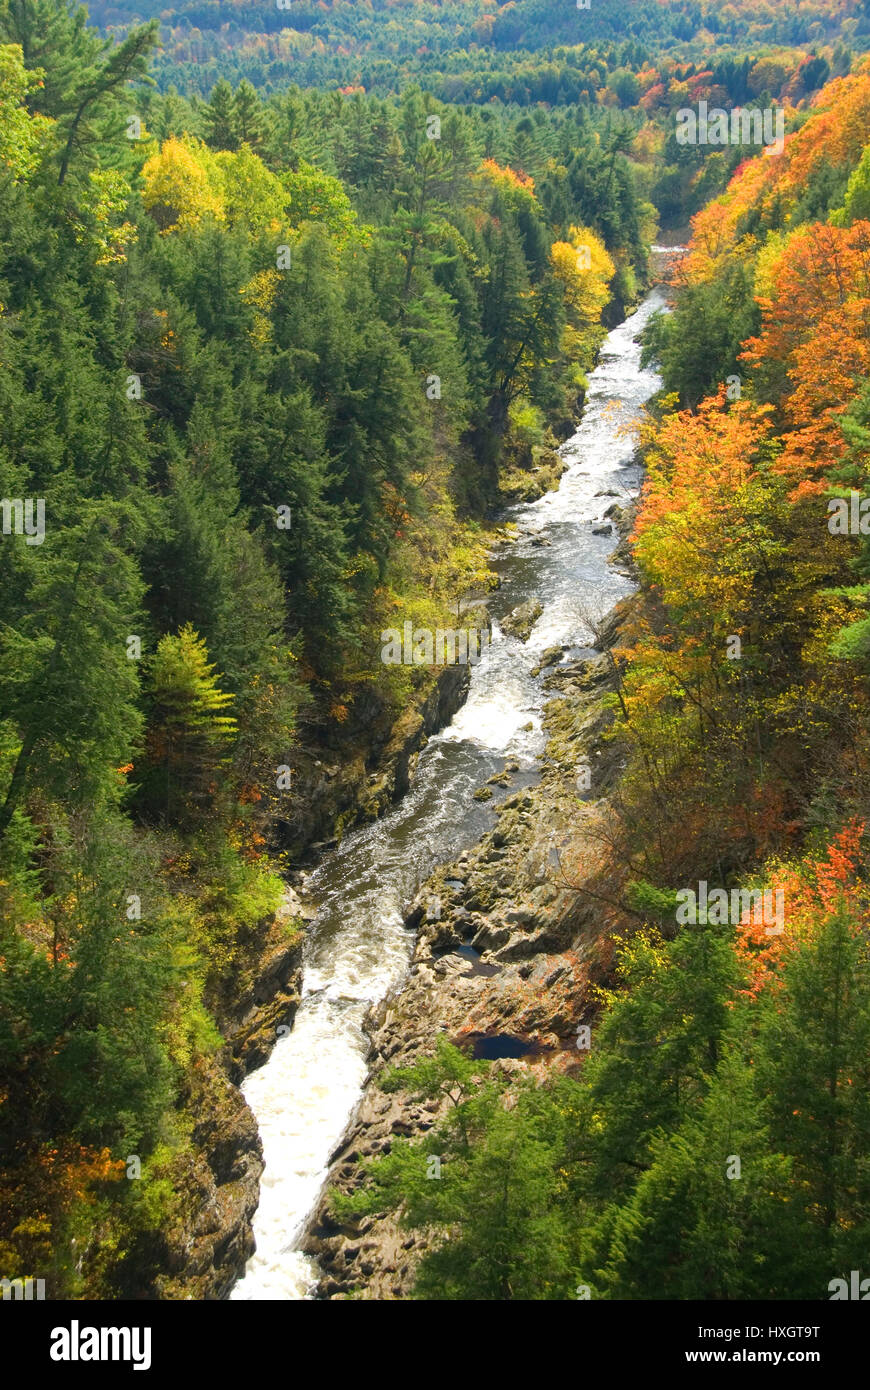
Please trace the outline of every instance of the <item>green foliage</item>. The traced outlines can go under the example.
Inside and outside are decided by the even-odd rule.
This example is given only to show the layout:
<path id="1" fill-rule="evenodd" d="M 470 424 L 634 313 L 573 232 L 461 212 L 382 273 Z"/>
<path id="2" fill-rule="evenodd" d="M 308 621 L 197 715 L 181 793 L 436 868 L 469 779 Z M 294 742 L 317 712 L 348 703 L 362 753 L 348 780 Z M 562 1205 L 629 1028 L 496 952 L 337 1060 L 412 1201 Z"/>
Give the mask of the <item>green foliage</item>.
<path id="1" fill-rule="evenodd" d="M 832 213 L 831 220 L 847 226 L 857 220 L 870 220 L 870 147 L 866 147 L 861 158 L 849 177 L 842 216 Z"/>
<path id="2" fill-rule="evenodd" d="M 567 1241 L 556 1204 L 561 1179 L 554 1169 L 555 1139 L 541 1130 L 541 1107 L 532 1087 L 522 1086 L 515 1108 L 504 1110 L 504 1083 L 483 1081 L 483 1068 L 439 1036 L 435 1054 L 407 1068 L 388 1073 L 380 1082 L 385 1090 L 403 1089 L 430 1098 L 444 1097 L 451 1103 L 448 1117 L 428 1136 L 425 1147 L 400 1141 L 387 1157 L 367 1166 L 373 1185 L 349 1196 L 334 1197 L 337 1215 L 349 1218 L 403 1204 L 403 1223 L 412 1228 L 436 1228 L 452 1236 L 424 1256 L 414 1294 L 421 1299 L 463 1299 L 488 1300 L 565 1297 L 568 1262 Z"/>
<path id="3" fill-rule="evenodd" d="M 427 1099 L 446 1098 L 456 1107 L 474 1090 L 477 1079 L 485 1072 L 488 1064 L 473 1061 L 459 1049 L 449 1043 L 445 1034 L 437 1037 L 435 1053 L 429 1057 L 423 1057 L 411 1066 L 387 1070 L 379 1079 L 379 1087 L 386 1092 L 404 1090 Z"/>
<path id="4" fill-rule="evenodd" d="M 655 53 L 694 63 L 695 70 L 714 69 L 713 81 L 738 102 L 756 90 L 752 60 L 741 56 L 787 45 L 800 96 L 820 85 L 829 69 L 827 58 L 803 56 L 800 68 L 792 56 L 796 44 L 809 50 L 824 42 L 835 67 L 852 57 L 839 38 L 843 7 L 830 0 L 785 0 L 766 8 L 739 0 L 724 15 L 713 0 L 681 0 L 627 9 L 622 0 L 597 0 L 579 17 L 575 5 L 555 6 L 547 0 L 525 0 L 507 7 L 476 0 L 441 0 L 436 6 L 408 0 L 362 7 L 353 0 L 292 0 L 292 15 L 263 0 L 254 0 L 241 12 L 216 0 L 176 0 L 169 8 L 140 0 L 92 0 L 91 17 L 101 25 L 123 23 L 125 18 L 158 12 L 167 29 L 157 69 L 162 83 L 181 80 L 188 89 L 206 95 L 221 75 L 246 78 L 263 90 L 280 91 L 293 81 L 330 91 L 360 84 L 381 96 L 399 90 L 417 78 L 443 99 L 459 103 L 511 101 L 537 112 L 542 104 L 592 104 L 607 97 L 628 105 L 636 95 L 631 79 Z M 867 19 L 851 18 L 850 44 L 866 47 Z M 191 56 L 190 26 L 196 27 L 196 55 Z M 860 0 L 848 7 L 860 11 Z"/>
<path id="5" fill-rule="evenodd" d="M 853 1268 L 867 1234 L 870 1165 L 866 1162 L 868 1002 L 866 942 L 845 910 L 832 916 L 786 956 L 774 990 L 759 997 L 746 989 L 745 966 L 731 932 L 687 928 L 671 943 L 644 931 L 621 946 L 618 988 L 609 993 L 580 1079 L 562 1077 L 540 1088 L 529 1077 L 476 1076 L 474 1063 L 440 1038 L 435 1056 L 383 1076 L 382 1087 L 453 1102 L 423 1141 L 395 1143 L 389 1154 L 364 1164 L 362 1186 L 333 1200 L 339 1220 L 396 1209 L 404 1226 L 425 1235 L 427 1247 L 417 1269 L 414 1297 L 441 1300 L 566 1299 L 584 1284 L 595 1299 L 768 1299 L 824 1297 L 832 1270 Z"/>
<path id="6" fill-rule="evenodd" d="M 799 1254 L 807 1220 L 798 1203 L 789 1202 L 790 1159 L 773 1150 L 750 1066 L 740 1054 L 739 1036 L 735 1033 L 701 1104 L 676 1131 L 654 1138 L 649 1162 L 626 1205 L 606 1210 L 589 1244 L 606 1262 L 597 1277 L 600 1295 L 613 1298 L 706 1299 L 775 1298 L 801 1278 Z"/>
<path id="7" fill-rule="evenodd" d="M 674 919 L 678 904 L 676 892 L 672 890 L 663 890 L 643 880 L 632 880 L 625 886 L 624 897 L 626 902 L 636 913 L 649 919 L 657 919 L 662 922 Z"/>
<path id="8" fill-rule="evenodd" d="M 174 637 L 168 634 L 160 640 L 150 668 L 149 690 L 152 706 L 149 724 L 148 769 L 144 777 L 153 790 L 146 793 L 146 802 L 156 807 L 159 801 L 168 819 L 186 822 L 194 814 L 197 804 L 209 801 L 215 793 L 214 784 L 228 760 L 228 746 L 236 730 L 236 719 L 222 712 L 232 703 L 232 695 L 220 689 L 213 665 L 208 662 L 206 644 L 188 623 Z"/>
<path id="9" fill-rule="evenodd" d="M 673 313 L 653 315 L 645 334 L 643 360 L 645 366 L 654 361 L 663 378 L 665 391 L 677 393 L 680 405 L 693 408 L 706 396 L 714 393 L 729 376 L 740 376 L 745 370 L 738 361 L 738 355 L 745 340 L 758 330 L 761 315 L 754 299 L 751 275 L 743 265 L 734 264 L 712 282 L 686 287 Z"/>
<path id="10" fill-rule="evenodd" d="M 870 448 L 870 388 L 865 381 L 846 410 L 842 412 L 838 424 L 847 445 L 846 453 L 833 475 L 840 486 L 832 486 L 830 495 L 848 498 L 852 489 L 862 492 L 866 485 L 868 452 Z M 870 619 L 859 617 L 841 629 L 829 646 L 831 655 L 842 660 L 865 663 L 870 655 Z M 829 590 L 830 594 L 842 594 L 857 606 L 865 606 L 870 599 L 870 546 L 866 537 L 860 536 L 858 553 L 852 557 L 852 567 L 861 582 L 855 585 Z M 865 153 L 856 173 L 868 163 Z"/>
<path id="11" fill-rule="evenodd" d="M 37 70 L 27 71 L 24 67 L 20 45 L 5 44 L 0 47 L 0 179 L 4 183 L 10 179 L 23 180 L 32 172 L 39 158 L 41 147 L 46 144 L 51 127 L 48 118 L 31 115 L 24 105 L 24 98 L 38 91 L 41 85 L 41 73 Z"/>
<path id="12" fill-rule="evenodd" d="M 794 1185 L 800 1191 L 808 1229 L 804 1232 L 805 1295 L 811 1298 L 832 1276 L 825 1271 L 851 1268 L 870 1236 L 870 1171 L 866 1143 L 870 1114 L 866 1081 L 870 1039 L 870 969 L 866 933 L 857 930 L 853 912 L 843 903 L 787 962 L 783 970 L 784 1002 L 768 1001 L 760 1031 L 757 1079 L 759 1094 L 766 1095 L 772 1146 L 793 1156 Z"/>
<path id="13" fill-rule="evenodd" d="M 437 628 L 489 585 L 483 519 L 495 505 L 508 425 L 534 445 L 571 412 L 578 359 L 564 350 L 565 292 L 549 253 L 563 229 L 587 220 L 617 264 L 624 294 L 645 276 L 644 192 L 629 159 L 633 128 L 566 111 L 502 117 L 446 104 L 410 85 L 399 100 L 287 89 L 266 101 L 233 63 L 208 77 L 208 101 L 156 90 L 147 72 L 157 21 L 104 40 L 68 0 L 0 0 L 0 497 L 45 502 L 45 533 L 0 536 L 0 1126 L 15 1172 L 0 1181 L 0 1250 L 50 1261 L 58 1294 L 143 1293 L 135 1269 L 153 1271 L 159 1226 L 178 1220 L 180 1162 L 192 1082 L 220 1044 L 215 1011 L 257 952 L 282 890 L 265 857 L 277 768 L 291 756 L 302 711 L 308 736 L 329 741 L 339 720 L 362 743 L 369 711 L 415 699 L 427 673 L 385 670 L 379 634 L 398 614 Z M 529 1126 L 517 1149 L 536 1196 L 512 1190 L 488 1204 L 470 1197 L 481 1221 L 456 1286 L 469 1287 L 497 1223 L 536 1252 L 525 1264 L 505 1248 L 491 1290 L 564 1279 L 564 1255 L 548 1256 L 546 1146 Z M 461 1098 L 450 1133 L 481 1195 L 510 1139 L 497 1117 L 486 1162 L 476 1168 L 461 1127 L 492 1103 L 480 1069 L 441 1051 L 438 1078 L 421 1071 L 415 1084 Z M 143 1156 L 154 1186 L 114 1183 L 118 1162 L 129 1150 Z M 627 101 L 637 65 L 626 57 L 618 87 Z M 598 332 L 597 306 L 582 348 L 590 359 Z M 441 120 L 440 140 L 428 139 L 429 118 Z"/>
<path id="14" fill-rule="evenodd" d="M 512 433 L 519 442 L 529 447 L 543 444 L 545 439 L 544 419 L 541 410 L 527 402 L 515 401 L 509 411 L 509 416 Z"/>
<path id="15" fill-rule="evenodd" d="M 157 44 L 158 26 L 156 19 L 130 32 L 119 44 L 103 39 L 86 24 L 87 12 L 73 0 L 8 0 L 0 9 L 0 39 L 21 48 L 27 69 L 40 70 L 45 79 L 35 104 L 38 113 L 55 119 L 59 150 L 58 184 L 63 184 L 71 170 L 80 178 L 82 171 L 100 164 L 113 143 L 117 144 L 127 124 L 127 88 L 129 83 L 147 81 L 148 56 Z"/>

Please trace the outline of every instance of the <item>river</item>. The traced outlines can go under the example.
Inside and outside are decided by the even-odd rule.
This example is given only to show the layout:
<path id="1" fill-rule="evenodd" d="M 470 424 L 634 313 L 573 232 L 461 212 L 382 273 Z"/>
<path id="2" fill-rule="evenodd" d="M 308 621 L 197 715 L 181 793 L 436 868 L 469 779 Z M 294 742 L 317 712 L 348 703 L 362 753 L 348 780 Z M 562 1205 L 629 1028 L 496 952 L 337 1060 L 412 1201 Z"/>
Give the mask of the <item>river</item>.
<path id="1" fill-rule="evenodd" d="M 588 617 L 601 617 L 632 585 L 607 562 L 616 538 L 592 534 L 609 504 L 636 496 L 640 482 L 631 423 L 660 383 L 655 371 L 641 370 L 637 336 L 653 312 L 664 307 L 664 294 L 657 288 L 605 341 L 589 387 L 582 423 L 560 451 L 569 464 L 558 489 L 537 501 L 512 508 L 508 517 L 518 525 L 519 537 L 495 562 L 502 586 L 490 599 L 494 637 L 473 672 L 468 698 L 451 723 L 423 750 L 408 794 L 381 821 L 349 834 L 310 877 L 304 895 L 318 909 L 304 947 L 304 993 L 292 1030 L 278 1041 L 267 1064 L 247 1077 L 242 1089 L 258 1123 L 266 1163 L 254 1226 L 257 1250 L 229 1297 L 236 1299 L 305 1299 L 319 1278 L 315 1262 L 295 1248 L 326 1175 L 328 1161 L 353 1112 L 365 1081 L 367 1041 L 361 1025 L 367 1009 L 403 978 L 414 942 L 402 924 L 404 910 L 432 869 L 474 843 L 494 822 L 493 807 L 510 791 L 497 788 L 492 802 L 475 802 L 471 795 L 510 759 L 519 765 L 510 792 L 537 779 L 537 761 L 543 749 L 541 678 L 530 675 L 541 652 L 557 643 L 570 646 L 569 658 L 588 650 Z M 539 598 L 545 607 L 526 645 L 502 633 L 497 620 L 529 598 Z"/>

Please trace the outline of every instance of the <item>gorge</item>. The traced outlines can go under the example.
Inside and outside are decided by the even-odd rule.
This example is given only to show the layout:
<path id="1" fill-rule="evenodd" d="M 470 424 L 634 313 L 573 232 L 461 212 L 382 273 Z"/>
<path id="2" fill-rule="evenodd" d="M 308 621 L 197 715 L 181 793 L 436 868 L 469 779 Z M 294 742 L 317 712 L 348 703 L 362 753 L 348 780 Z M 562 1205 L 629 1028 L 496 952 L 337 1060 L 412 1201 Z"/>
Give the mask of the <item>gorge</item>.
<path id="1" fill-rule="evenodd" d="M 367 1073 L 365 1016 L 407 973 L 414 938 L 404 924 L 405 908 L 434 867 L 470 846 L 493 824 L 493 804 L 503 793 L 496 785 L 492 803 L 474 801 L 474 793 L 511 763 L 511 791 L 534 785 L 546 741 L 541 725 L 546 696 L 539 670 L 543 657 L 569 664 L 592 656 L 590 620 L 597 623 L 632 586 L 608 561 L 616 536 L 593 534 L 605 512 L 636 497 L 640 480 L 630 425 L 659 384 L 655 372 L 641 369 L 639 335 L 651 314 L 665 306 L 663 291 L 654 288 L 636 311 L 608 335 L 591 376 L 582 422 L 561 451 L 569 466 L 556 491 L 510 512 L 519 536 L 495 561 L 501 584 L 489 604 L 496 632 L 473 671 L 468 697 L 448 726 L 427 742 L 406 796 L 378 822 L 350 833 L 307 880 L 304 899 L 318 910 L 305 938 L 303 997 L 291 1031 L 279 1040 L 267 1064 L 247 1077 L 242 1090 L 256 1117 L 264 1148 L 265 1169 L 254 1227 L 257 1249 L 232 1298 L 305 1298 L 317 1286 L 318 1266 L 300 1250 L 304 1228 L 325 1177 L 328 1161 L 359 1099 Z M 526 643 L 502 633 L 498 620 L 534 597 L 544 608 Z"/>

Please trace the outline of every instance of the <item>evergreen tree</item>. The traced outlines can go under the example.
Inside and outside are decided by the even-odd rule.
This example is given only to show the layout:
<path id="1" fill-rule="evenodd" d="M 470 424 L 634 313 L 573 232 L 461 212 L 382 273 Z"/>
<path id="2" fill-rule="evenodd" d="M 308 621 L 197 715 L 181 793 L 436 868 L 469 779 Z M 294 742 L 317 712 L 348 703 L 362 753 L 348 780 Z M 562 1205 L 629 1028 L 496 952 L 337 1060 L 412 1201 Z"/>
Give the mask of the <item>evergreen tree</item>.
<path id="1" fill-rule="evenodd" d="M 624 1206 L 608 1208 L 588 1238 L 587 1258 L 590 1269 L 600 1262 L 599 1291 L 613 1298 L 704 1300 L 800 1297 L 806 1219 L 790 1193 L 791 1160 L 777 1152 L 763 1118 L 763 1098 L 757 1094 L 754 1075 L 736 1028 L 724 1042 L 724 1054 L 698 1111 L 688 1115 L 675 1133 L 654 1136 L 651 1146 L 651 1163 Z"/>
<path id="2" fill-rule="evenodd" d="M 233 128 L 240 144 L 247 144 L 252 150 L 257 150 L 263 145 L 266 132 L 266 122 L 259 98 L 254 88 L 247 80 L 243 79 L 237 88 L 233 97 L 232 112 Z"/>
<path id="3" fill-rule="evenodd" d="M 583 1180 L 590 1192 L 600 1195 L 625 1194 L 652 1164 L 654 1140 L 659 1133 L 674 1131 L 685 1115 L 703 1101 L 720 1058 L 740 975 L 732 947 L 722 929 L 708 926 L 684 927 L 674 941 L 658 947 L 653 938 L 641 934 L 624 947 L 620 970 L 627 991 L 615 996 L 597 1031 L 597 1042 L 584 1071 L 590 1116 L 596 1116 L 587 1133 L 577 1136 L 577 1157 L 583 1164 Z"/>
<path id="4" fill-rule="evenodd" d="M 237 731 L 235 718 L 223 712 L 232 702 L 232 695 L 220 689 L 213 664 L 209 664 L 206 644 L 189 623 L 176 636 L 166 635 L 159 642 L 149 670 L 150 715 L 147 738 L 147 765 L 144 781 L 146 804 L 181 824 L 192 824 L 214 801 L 228 761 L 228 745 Z"/>
<path id="5" fill-rule="evenodd" d="M 759 1044 L 757 1070 L 759 1088 L 768 1098 L 769 1126 L 773 1144 L 791 1157 L 797 1195 L 810 1221 L 803 1248 L 804 1291 L 791 1296 L 823 1297 L 830 1279 L 860 1265 L 870 1238 L 870 1175 L 867 1140 L 870 1130 L 870 1061 L 870 965 L 866 937 L 844 906 L 817 926 L 811 938 L 800 945 L 782 969 L 783 991 L 767 1001 Z"/>
<path id="6" fill-rule="evenodd" d="M 96 817 L 74 851 L 78 925 L 69 943 L 69 966 L 56 967 L 68 976 L 63 987 L 65 1017 L 47 1066 L 45 1082 L 55 1108 L 49 1132 L 66 1131 L 89 1143 L 148 1153 L 158 1140 L 160 1121 L 172 1098 L 174 1078 L 163 1026 L 177 980 L 154 897 L 152 875 L 137 865 L 137 854 L 131 853 L 125 829 L 110 817 Z"/>
<path id="7" fill-rule="evenodd" d="M 25 67 L 44 71 L 44 86 L 32 96 L 33 109 L 56 119 L 60 136 L 59 184 L 63 185 L 75 156 L 80 172 L 106 158 L 113 147 L 118 151 L 129 114 L 127 88 L 131 82 L 147 80 L 147 61 L 158 40 L 158 20 L 134 29 L 116 46 L 112 40 L 101 40 L 95 30 L 87 26 L 87 10 L 73 0 L 8 0 L 0 10 L 0 39 L 22 46 Z"/>
<path id="8" fill-rule="evenodd" d="M 105 504 L 84 507 L 77 523 L 71 517 L 50 536 L 50 513 L 45 544 L 48 552 L 41 564 L 34 565 L 26 593 L 26 608 L 14 628 L 3 632 L 2 715 L 15 740 L 8 748 L 0 809 L 0 833 L 4 832 L 29 791 L 37 786 L 77 807 L 108 795 L 114 783 L 114 767 L 125 761 L 138 740 L 141 724 L 137 703 L 139 685 L 136 660 L 130 658 L 129 636 L 138 636 L 142 583 L 136 566 L 123 547 L 123 527 L 118 509 Z M 63 490 L 55 487 L 49 500 L 62 513 Z"/>
<path id="9" fill-rule="evenodd" d="M 520 1085 L 516 1106 L 503 1107 L 503 1082 L 485 1080 L 483 1064 L 473 1062 L 440 1037 L 433 1056 L 385 1075 L 384 1090 L 406 1089 L 411 1093 L 450 1101 L 444 1121 L 420 1144 L 396 1143 L 388 1156 L 368 1165 L 373 1184 L 349 1196 L 334 1199 L 339 1215 L 401 1207 L 404 1226 L 443 1234 L 421 1260 L 414 1291 L 416 1299 L 491 1301 L 565 1298 L 569 1288 L 569 1244 L 561 1204 L 562 1186 L 557 1164 L 561 1132 L 552 1107 L 542 1106 L 532 1087 Z"/>
<path id="10" fill-rule="evenodd" d="M 202 118 L 205 129 L 207 143 L 215 150 L 236 150 L 240 142 L 235 103 L 231 86 L 226 79 L 221 78 L 213 88 L 209 100 L 202 113 Z"/>

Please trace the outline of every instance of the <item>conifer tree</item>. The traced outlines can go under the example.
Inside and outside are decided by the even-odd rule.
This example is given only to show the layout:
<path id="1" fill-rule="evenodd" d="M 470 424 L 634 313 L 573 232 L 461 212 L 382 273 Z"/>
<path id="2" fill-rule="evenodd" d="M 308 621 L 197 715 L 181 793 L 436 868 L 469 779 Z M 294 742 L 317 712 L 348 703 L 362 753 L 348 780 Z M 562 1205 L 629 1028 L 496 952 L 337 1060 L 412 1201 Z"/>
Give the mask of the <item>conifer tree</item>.
<path id="1" fill-rule="evenodd" d="M 777 1151 L 763 1120 L 763 1099 L 757 1092 L 753 1073 L 736 1027 L 723 1042 L 723 1055 L 707 1094 L 697 1109 L 688 1112 L 676 1132 L 656 1135 L 651 1144 L 652 1161 L 625 1205 L 607 1210 L 601 1219 L 598 1251 L 594 1234 L 589 1241 L 589 1265 L 602 1262 L 599 1291 L 611 1297 L 685 1300 L 796 1297 L 802 1296 L 800 1267 L 807 1222 L 789 1190 L 791 1160 Z"/>
<path id="2" fill-rule="evenodd" d="M 774 1144 L 792 1158 L 796 1199 L 811 1217 L 804 1247 L 804 1268 L 812 1277 L 801 1297 L 823 1297 L 830 1279 L 860 1265 L 870 1239 L 870 1162 L 866 1140 L 870 1131 L 870 967 L 866 936 L 845 906 L 817 925 L 810 939 L 800 945 L 782 969 L 783 990 L 766 1001 L 757 1067 L 759 1089 L 768 1096 L 769 1127 Z"/>
<path id="3" fill-rule="evenodd" d="M 203 108 L 202 117 L 205 129 L 205 137 L 211 149 L 232 151 L 236 150 L 240 142 L 238 132 L 234 99 L 231 86 L 225 78 L 221 78 L 213 88 L 207 105 Z"/>
<path id="4" fill-rule="evenodd" d="M 233 126 L 239 144 L 246 144 L 256 152 L 264 143 L 266 128 L 266 122 L 260 100 L 253 86 L 244 78 L 235 91 L 232 108 Z"/>
<path id="5" fill-rule="evenodd" d="M 578 1140 L 578 1154 L 589 1190 L 600 1195 L 627 1192 L 652 1163 L 655 1135 L 675 1129 L 685 1114 L 702 1102 L 719 1061 L 740 976 L 733 949 L 723 930 L 709 926 L 687 927 L 663 947 L 643 933 L 624 946 L 620 975 L 627 989 L 615 996 L 597 1031 L 598 1042 L 586 1066 L 584 1077 L 588 1089 L 590 1114 L 597 1117 Z"/>
<path id="6" fill-rule="evenodd" d="M 150 715 L 147 736 L 146 801 L 169 819 L 187 827 L 196 821 L 217 796 L 219 782 L 226 772 L 229 748 L 237 729 L 235 718 L 223 712 L 232 704 L 232 695 L 220 688 L 214 665 L 209 663 L 206 644 L 190 624 L 185 624 L 176 636 L 167 634 L 160 640 L 149 670 Z"/>
<path id="7" fill-rule="evenodd" d="M 97 31 L 87 25 L 87 10 L 73 0 L 9 0 L 0 10 L 0 40 L 21 45 L 26 67 L 44 72 L 44 86 L 32 96 L 32 109 L 56 119 L 60 138 L 59 184 L 63 186 L 73 162 L 82 173 L 115 150 L 115 159 L 123 149 L 122 141 L 129 114 L 128 84 L 147 79 L 148 59 L 157 42 L 159 25 L 156 19 L 131 31 L 120 43 L 101 39 Z"/>
<path id="8" fill-rule="evenodd" d="M 3 634 L 2 714 L 15 732 L 16 740 L 8 752 L 0 806 L 0 835 L 31 788 L 39 787 L 78 807 L 107 796 L 115 782 L 113 769 L 127 758 L 138 739 L 141 723 L 137 702 L 139 683 L 136 660 L 130 659 L 128 637 L 138 635 L 142 585 L 137 567 L 123 547 L 124 528 L 117 507 L 93 504 L 83 509 L 80 521 L 56 526 L 52 537 L 50 513 L 46 524 L 45 557 L 32 565 L 25 606 L 15 628 Z M 62 508 L 64 493 L 57 487 L 49 503 Z"/>

